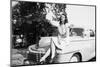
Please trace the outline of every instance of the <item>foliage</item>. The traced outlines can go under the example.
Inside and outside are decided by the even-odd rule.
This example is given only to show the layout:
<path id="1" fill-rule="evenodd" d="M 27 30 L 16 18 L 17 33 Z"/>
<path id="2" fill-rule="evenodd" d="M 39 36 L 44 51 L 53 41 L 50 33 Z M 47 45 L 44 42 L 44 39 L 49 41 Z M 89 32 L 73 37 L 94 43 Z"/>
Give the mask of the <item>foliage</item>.
<path id="1" fill-rule="evenodd" d="M 19 0 L 18 4 L 13 7 L 12 8 L 12 29 L 13 35 L 18 35 L 23 34 L 28 38 L 26 39 L 30 42 L 33 41 L 37 41 L 35 40 L 40 36 L 46 36 L 57 35 L 57 29 L 57 28 L 52 26 L 46 18 L 45 18 L 47 13 L 45 7 L 46 9 L 46 3 L 29 2 L 20 1 Z M 54 13 L 56 17 L 57 20 L 57 14 L 60 14 L 58 13 L 63 12 L 64 14 L 66 5 L 64 4 L 54 4 L 56 6 L 52 6 L 53 8 Z M 54 5 L 50 3 L 49 3 L 49 4 Z M 54 33 L 55 31 L 56 33 Z"/>

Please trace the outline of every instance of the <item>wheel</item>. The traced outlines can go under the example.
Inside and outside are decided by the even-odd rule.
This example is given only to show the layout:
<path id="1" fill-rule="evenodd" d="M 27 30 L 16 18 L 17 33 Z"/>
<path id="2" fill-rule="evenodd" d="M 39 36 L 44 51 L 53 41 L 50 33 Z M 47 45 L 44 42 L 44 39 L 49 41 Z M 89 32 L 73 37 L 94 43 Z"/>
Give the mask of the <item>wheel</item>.
<path id="1" fill-rule="evenodd" d="M 70 62 L 80 62 L 80 56 L 77 54 L 76 54 L 72 56 L 70 60 Z"/>

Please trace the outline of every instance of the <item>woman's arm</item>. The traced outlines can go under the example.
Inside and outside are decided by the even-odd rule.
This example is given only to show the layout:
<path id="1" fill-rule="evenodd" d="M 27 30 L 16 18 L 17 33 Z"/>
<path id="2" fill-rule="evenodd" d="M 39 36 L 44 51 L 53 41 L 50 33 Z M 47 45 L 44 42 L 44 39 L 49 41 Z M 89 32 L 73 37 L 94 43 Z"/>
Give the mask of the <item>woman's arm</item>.
<path id="1" fill-rule="evenodd" d="M 69 38 L 69 24 L 67 23 L 65 25 L 66 31 L 67 35 L 66 33 L 67 38 Z"/>
<path id="2" fill-rule="evenodd" d="M 59 25 L 59 22 L 57 21 L 52 20 L 50 21 L 51 25 L 52 25 L 56 27 L 60 26 Z"/>
<path id="3" fill-rule="evenodd" d="M 48 19 L 51 25 L 52 24 L 54 26 L 58 27 L 59 25 L 59 21 L 53 19 L 57 17 L 51 12 L 51 11 L 47 13 L 46 17 L 47 21 Z"/>

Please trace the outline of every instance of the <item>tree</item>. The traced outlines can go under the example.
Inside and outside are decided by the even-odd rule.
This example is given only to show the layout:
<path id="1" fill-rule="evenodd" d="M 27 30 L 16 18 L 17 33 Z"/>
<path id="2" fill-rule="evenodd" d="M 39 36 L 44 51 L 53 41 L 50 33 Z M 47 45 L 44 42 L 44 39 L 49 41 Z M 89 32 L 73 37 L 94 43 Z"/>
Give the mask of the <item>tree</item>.
<path id="1" fill-rule="evenodd" d="M 57 28 L 51 25 L 49 20 L 45 18 L 47 17 L 46 16 L 48 13 L 46 10 L 52 11 L 54 16 L 55 16 L 54 20 L 59 20 L 59 16 L 61 12 L 63 13 L 67 13 L 65 12 L 66 6 L 65 4 L 61 4 L 47 3 L 30 2 L 21 1 L 17 1 L 19 2 L 13 7 L 12 8 L 12 27 L 13 33 L 14 35 L 19 34 L 23 34 L 27 35 L 28 38 L 29 36 L 30 32 L 31 34 L 32 32 L 33 36 L 31 36 L 34 42 L 35 42 L 35 41 L 38 37 L 39 36 L 46 36 L 57 35 L 57 29 Z M 47 4 L 50 5 L 50 8 L 46 8 L 48 7 Z M 29 37 L 28 41 L 30 39 Z M 55 31 L 56 33 L 54 33 Z"/>

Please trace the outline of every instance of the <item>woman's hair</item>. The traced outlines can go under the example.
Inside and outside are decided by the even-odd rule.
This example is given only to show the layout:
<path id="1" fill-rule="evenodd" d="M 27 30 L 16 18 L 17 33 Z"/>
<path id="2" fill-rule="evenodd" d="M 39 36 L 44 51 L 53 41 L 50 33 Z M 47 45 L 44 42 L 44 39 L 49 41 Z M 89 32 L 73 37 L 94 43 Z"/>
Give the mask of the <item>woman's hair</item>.
<path id="1" fill-rule="evenodd" d="M 61 14 L 59 21 L 60 19 L 60 26 L 62 23 L 61 19 L 62 20 L 61 18 L 62 16 L 63 15 L 65 16 L 64 24 L 68 23 L 68 19 L 66 14 L 63 14 L 62 15 Z"/>

